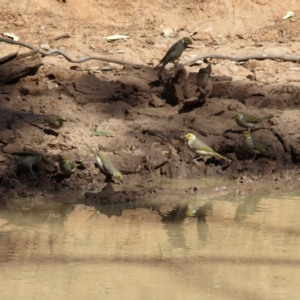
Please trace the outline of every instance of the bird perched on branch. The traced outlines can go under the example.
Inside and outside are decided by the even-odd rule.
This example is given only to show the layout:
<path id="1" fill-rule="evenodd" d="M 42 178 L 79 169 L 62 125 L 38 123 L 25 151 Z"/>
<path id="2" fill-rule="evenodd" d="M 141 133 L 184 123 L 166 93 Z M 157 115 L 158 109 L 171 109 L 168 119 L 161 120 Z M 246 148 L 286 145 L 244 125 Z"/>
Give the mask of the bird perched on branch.
<path id="1" fill-rule="evenodd" d="M 261 121 L 273 118 L 275 116 L 271 115 L 272 114 L 259 118 L 258 118 L 254 116 L 248 115 L 241 113 L 237 113 L 231 118 L 234 119 L 235 119 L 236 123 L 241 127 L 248 129 L 249 133 L 251 130 L 251 129 L 255 127 L 257 123 L 261 122 Z"/>
<path id="2" fill-rule="evenodd" d="M 204 68 L 200 68 L 200 69 L 197 75 L 197 80 L 196 82 L 197 86 L 203 89 L 206 85 L 210 78 L 212 70 L 211 65 L 211 63 L 210 63 Z"/>
<path id="3" fill-rule="evenodd" d="M 183 52 L 188 46 L 188 45 L 192 44 L 192 40 L 188 37 L 184 37 L 174 44 L 173 44 L 159 63 L 156 67 L 158 67 L 161 63 L 162 65 L 157 75 L 158 78 L 160 74 L 167 63 L 172 62 L 179 59 Z"/>
<path id="4" fill-rule="evenodd" d="M 198 155 L 207 156 L 214 156 L 218 158 L 223 159 L 229 162 L 233 161 L 232 160 L 228 158 L 223 156 L 215 151 L 203 142 L 196 137 L 193 133 L 189 133 L 185 135 L 185 137 L 188 142 L 187 144 L 189 149 L 193 152 Z M 195 160 L 198 160 L 200 158 L 195 158 Z"/>
<path id="5" fill-rule="evenodd" d="M 123 183 L 123 178 L 121 172 L 113 166 L 111 162 L 106 158 L 105 158 L 103 154 L 98 151 L 95 150 L 87 144 L 86 145 L 95 156 L 97 164 L 99 167 L 101 172 L 105 174 L 105 175 L 112 176 L 119 180 Z"/>
<path id="6" fill-rule="evenodd" d="M 79 164 L 73 163 L 65 157 L 61 156 L 60 159 L 59 164 L 61 172 L 65 175 L 72 175 L 75 171 L 77 167 L 81 165 L 82 164 Z"/>
<path id="7" fill-rule="evenodd" d="M 47 162 L 47 159 L 45 155 L 41 153 L 33 151 L 34 150 L 26 150 L 28 151 L 19 152 L 15 152 L 11 153 L 18 161 L 18 165 L 25 168 L 29 169 L 33 177 L 33 178 L 38 179 L 35 175 L 32 169 L 32 166 L 35 165 L 39 164 L 41 162 Z"/>
<path id="8" fill-rule="evenodd" d="M 261 154 L 274 158 L 276 158 L 276 155 L 272 153 L 265 149 L 265 147 L 263 146 L 255 140 L 249 131 L 243 131 L 244 141 L 245 148 L 246 148 L 249 153 L 254 155 L 250 162 L 257 156 L 255 155 Z"/>

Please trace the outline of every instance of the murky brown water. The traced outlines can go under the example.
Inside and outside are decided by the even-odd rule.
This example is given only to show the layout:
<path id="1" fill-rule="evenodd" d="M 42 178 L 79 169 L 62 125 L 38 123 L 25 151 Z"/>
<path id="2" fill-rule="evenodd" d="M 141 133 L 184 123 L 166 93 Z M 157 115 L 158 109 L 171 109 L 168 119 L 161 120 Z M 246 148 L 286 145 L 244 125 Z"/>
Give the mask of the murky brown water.
<path id="1" fill-rule="evenodd" d="M 0 265 L 1 299 L 165 299 L 290 299 L 300 299 L 299 277 L 300 273 L 300 217 L 300 194 L 277 197 L 254 196 L 234 201 L 225 198 L 216 200 L 203 199 L 199 196 L 187 199 L 186 203 L 181 199 L 169 199 L 142 207 L 120 206 L 87 207 L 83 205 L 47 204 L 38 203 L 17 209 L 3 208 L 0 212 Z"/>

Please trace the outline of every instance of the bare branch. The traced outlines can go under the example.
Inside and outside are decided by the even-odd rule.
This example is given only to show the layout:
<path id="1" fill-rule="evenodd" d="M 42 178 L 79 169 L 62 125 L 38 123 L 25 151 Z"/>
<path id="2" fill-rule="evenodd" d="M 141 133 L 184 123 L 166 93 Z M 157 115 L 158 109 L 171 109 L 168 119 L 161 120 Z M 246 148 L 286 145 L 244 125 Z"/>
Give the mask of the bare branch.
<path id="1" fill-rule="evenodd" d="M 300 56 L 288 54 L 272 54 L 262 53 L 239 55 L 216 54 L 210 53 L 205 54 L 200 54 L 180 63 L 183 65 L 188 65 L 200 60 L 207 58 L 212 58 L 230 60 L 239 62 L 242 61 L 247 61 L 251 59 L 263 60 L 266 59 L 286 61 L 300 62 Z M 81 58 L 75 59 L 71 58 L 68 54 L 58 49 L 52 49 L 48 51 L 44 51 L 24 42 L 11 40 L 4 38 L 0 38 L 0 41 L 4 42 L 23 46 L 33 50 L 37 50 L 43 56 L 47 56 L 55 54 L 60 54 L 66 58 L 69 62 L 74 63 L 82 63 L 89 60 L 100 60 L 130 66 L 134 68 L 139 69 L 144 66 L 113 58 L 102 56 L 86 56 Z"/>
<path id="2" fill-rule="evenodd" d="M 255 59 L 259 60 L 270 59 L 275 60 L 290 61 L 299 62 L 300 60 L 300 56 L 287 54 L 279 54 L 281 55 L 276 54 L 258 53 L 254 54 L 238 55 L 216 54 L 213 54 L 210 53 L 206 54 L 200 54 L 182 62 L 180 63 L 183 65 L 188 65 L 193 63 L 197 61 L 198 60 L 202 60 L 206 58 L 212 58 L 230 60 L 239 62 L 242 61 L 247 61 L 251 59 Z"/>
<path id="3" fill-rule="evenodd" d="M 86 56 L 78 59 L 74 59 L 64 52 L 58 49 L 53 49 L 48 51 L 44 51 L 24 42 L 11 40 L 9 39 L 4 38 L 0 38 L 0 42 L 1 41 L 12 44 L 20 45 L 26 47 L 30 49 L 35 50 L 43 56 L 47 56 L 55 54 L 60 54 L 64 56 L 69 62 L 74 63 L 82 63 L 89 60 L 99 60 L 116 63 L 118 64 L 127 65 L 137 69 L 139 69 L 143 67 L 142 65 L 138 65 L 133 63 L 117 59 L 101 56 Z"/>

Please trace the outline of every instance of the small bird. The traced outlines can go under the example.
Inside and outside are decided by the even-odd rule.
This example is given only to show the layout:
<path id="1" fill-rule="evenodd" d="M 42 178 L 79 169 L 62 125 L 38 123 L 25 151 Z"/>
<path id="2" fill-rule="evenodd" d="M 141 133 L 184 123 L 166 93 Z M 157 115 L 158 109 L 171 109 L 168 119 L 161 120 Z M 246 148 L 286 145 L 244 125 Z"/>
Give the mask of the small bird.
<path id="1" fill-rule="evenodd" d="M 45 162 L 47 162 L 47 159 L 45 155 L 41 153 L 36 152 L 32 150 L 26 150 L 28 151 L 19 152 L 15 152 L 11 153 L 18 161 L 18 165 L 29 169 L 33 177 L 33 178 L 38 179 L 35 175 L 32 169 L 32 166 L 44 161 Z"/>
<path id="2" fill-rule="evenodd" d="M 198 155 L 209 156 L 215 156 L 215 157 L 223 159 L 229 162 L 233 162 L 229 158 L 225 157 L 220 154 L 216 152 L 211 148 L 203 142 L 196 137 L 193 133 L 189 133 L 185 135 L 185 137 L 188 142 L 187 144 L 189 149 L 193 152 Z M 195 158 L 195 160 L 198 160 L 200 158 Z"/>
<path id="3" fill-rule="evenodd" d="M 270 114 L 261 118 L 258 118 L 254 116 L 248 115 L 241 113 L 237 113 L 231 118 L 234 119 L 235 119 L 236 123 L 241 127 L 248 129 L 249 132 L 251 132 L 251 129 L 255 127 L 257 123 L 261 122 L 261 121 L 273 118 L 274 116 Z"/>
<path id="4" fill-rule="evenodd" d="M 244 141 L 245 148 L 246 148 L 249 153 L 254 155 L 254 157 L 249 161 L 251 162 L 257 156 L 255 155 L 261 154 L 274 158 L 276 158 L 276 155 L 272 153 L 265 149 L 265 147 L 260 144 L 254 139 L 249 131 L 243 131 Z"/>
<path id="5" fill-rule="evenodd" d="M 211 63 L 209 63 L 206 68 L 200 68 L 200 69 L 197 75 L 197 79 L 196 83 L 198 87 L 202 88 L 206 88 L 205 87 L 207 83 L 210 78 L 212 70 L 211 65 Z"/>
<path id="6" fill-rule="evenodd" d="M 106 174 L 104 175 L 112 176 L 119 180 L 123 183 L 123 178 L 121 172 L 113 166 L 111 162 L 106 158 L 105 158 L 103 154 L 98 151 L 94 150 L 93 148 L 86 144 L 86 145 L 90 150 L 95 155 L 97 164 L 99 167 L 102 173 Z"/>
<path id="7" fill-rule="evenodd" d="M 64 122 L 67 121 L 66 117 L 62 116 L 51 116 L 44 119 L 45 124 L 47 124 L 50 128 L 54 129 L 58 129 L 62 127 Z"/>
<path id="8" fill-rule="evenodd" d="M 186 37 L 184 37 L 174 44 L 173 44 L 159 63 L 156 67 L 158 67 L 161 63 L 162 65 L 157 75 L 158 78 L 160 74 L 167 63 L 172 62 L 179 59 L 183 52 L 188 46 L 188 45 L 192 44 L 192 40 L 190 38 Z"/>
<path id="9" fill-rule="evenodd" d="M 81 164 L 72 163 L 72 162 L 65 157 L 61 156 L 59 164 L 61 172 L 65 175 L 72 175 L 75 171 L 77 167 L 81 165 Z"/>

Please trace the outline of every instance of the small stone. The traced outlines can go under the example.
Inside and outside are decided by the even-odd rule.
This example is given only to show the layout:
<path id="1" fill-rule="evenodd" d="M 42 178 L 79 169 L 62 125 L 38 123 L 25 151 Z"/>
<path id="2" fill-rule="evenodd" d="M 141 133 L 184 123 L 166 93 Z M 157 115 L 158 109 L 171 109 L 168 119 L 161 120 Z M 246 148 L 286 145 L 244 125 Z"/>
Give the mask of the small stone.
<path id="1" fill-rule="evenodd" d="M 39 46 L 43 49 L 46 50 L 50 50 L 51 47 L 50 46 L 48 43 L 43 43 Z"/>
<path id="2" fill-rule="evenodd" d="M 14 21 L 13 24 L 17 26 L 24 26 L 25 24 L 26 23 L 22 20 L 17 20 L 19 21 Z"/>

